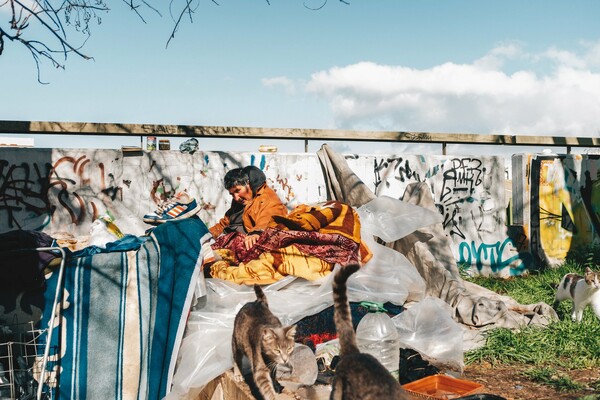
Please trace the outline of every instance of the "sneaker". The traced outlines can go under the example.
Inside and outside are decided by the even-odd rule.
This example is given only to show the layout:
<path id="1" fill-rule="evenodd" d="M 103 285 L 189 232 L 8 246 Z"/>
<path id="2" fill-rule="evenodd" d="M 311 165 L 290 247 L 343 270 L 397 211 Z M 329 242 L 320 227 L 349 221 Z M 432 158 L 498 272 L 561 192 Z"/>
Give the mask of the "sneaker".
<path id="1" fill-rule="evenodd" d="M 181 192 L 160 204 L 157 210 L 152 213 L 144 215 L 143 220 L 145 223 L 156 225 L 170 221 L 188 218 L 194 216 L 201 208 L 197 203 L 195 199 L 191 198 L 185 192 Z"/>

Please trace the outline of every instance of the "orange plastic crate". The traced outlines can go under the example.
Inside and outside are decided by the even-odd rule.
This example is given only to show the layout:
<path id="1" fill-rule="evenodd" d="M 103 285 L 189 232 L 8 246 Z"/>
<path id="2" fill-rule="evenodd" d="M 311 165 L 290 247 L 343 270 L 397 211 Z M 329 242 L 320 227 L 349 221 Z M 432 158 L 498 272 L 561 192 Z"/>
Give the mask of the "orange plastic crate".
<path id="1" fill-rule="evenodd" d="M 414 399 L 426 399 L 443 400 L 456 399 L 460 397 L 481 392 L 484 386 L 475 382 L 454 378 L 447 375 L 439 374 L 429 376 L 406 384 L 402 386 Z"/>

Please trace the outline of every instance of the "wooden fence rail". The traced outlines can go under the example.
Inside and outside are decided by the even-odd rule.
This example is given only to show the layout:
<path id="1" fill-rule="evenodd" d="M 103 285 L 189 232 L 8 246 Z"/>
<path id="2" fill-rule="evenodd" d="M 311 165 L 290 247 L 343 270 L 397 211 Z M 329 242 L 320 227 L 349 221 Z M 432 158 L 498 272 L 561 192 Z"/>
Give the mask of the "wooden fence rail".
<path id="1" fill-rule="evenodd" d="M 33 121 L 18 121 L 0 120 L 0 134 L 51 134 L 74 135 L 135 136 L 155 136 L 225 138 L 285 139 L 302 140 L 332 140 L 429 143 L 441 144 L 445 154 L 446 144 L 471 144 L 521 146 L 565 146 L 570 153 L 571 147 L 600 147 L 600 137 L 541 136 L 476 134 L 468 133 L 444 133 L 389 131 L 368 131 L 286 128 L 270 128 L 215 126 L 139 124 Z"/>

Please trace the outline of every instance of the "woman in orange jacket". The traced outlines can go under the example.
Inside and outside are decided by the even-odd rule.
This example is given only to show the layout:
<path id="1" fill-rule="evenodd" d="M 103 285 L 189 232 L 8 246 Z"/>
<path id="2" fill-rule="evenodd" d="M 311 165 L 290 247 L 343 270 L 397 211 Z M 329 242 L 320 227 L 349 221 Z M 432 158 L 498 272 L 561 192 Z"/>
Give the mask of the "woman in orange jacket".
<path id="1" fill-rule="evenodd" d="M 266 176 L 260 169 L 254 166 L 233 169 L 227 172 L 224 178 L 224 185 L 231 195 L 233 199 L 231 207 L 219 221 L 209 229 L 214 238 L 222 234 L 237 231 L 247 234 L 244 240 L 245 249 L 251 248 L 256 242 L 260 234 L 270 222 L 272 216 L 286 216 L 289 212 L 274 190 L 266 184 Z"/>

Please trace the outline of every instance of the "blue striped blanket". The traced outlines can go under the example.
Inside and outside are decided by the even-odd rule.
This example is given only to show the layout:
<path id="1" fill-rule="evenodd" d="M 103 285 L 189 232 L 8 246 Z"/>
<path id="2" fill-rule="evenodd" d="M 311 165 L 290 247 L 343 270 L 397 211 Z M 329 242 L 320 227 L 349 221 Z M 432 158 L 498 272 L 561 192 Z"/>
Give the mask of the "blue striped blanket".
<path id="1" fill-rule="evenodd" d="M 65 267 L 63 295 L 59 326 L 54 329 L 52 342 L 61 344 L 59 355 L 52 356 L 46 371 L 59 370 L 57 386 L 52 388 L 55 399 L 162 399 L 170 388 L 179 346 L 182 339 L 201 262 L 200 250 L 202 242 L 209 233 L 203 222 L 195 217 L 163 224 L 155 228 L 148 239 L 135 250 L 102 252 L 95 254 L 69 257 Z M 46 303 L 42 321 L 42 328 L 48 325 L 58 273 L 54 273 L 47 281 Z"/>

